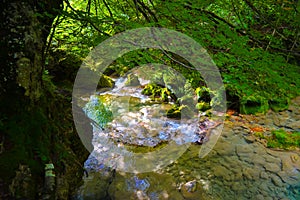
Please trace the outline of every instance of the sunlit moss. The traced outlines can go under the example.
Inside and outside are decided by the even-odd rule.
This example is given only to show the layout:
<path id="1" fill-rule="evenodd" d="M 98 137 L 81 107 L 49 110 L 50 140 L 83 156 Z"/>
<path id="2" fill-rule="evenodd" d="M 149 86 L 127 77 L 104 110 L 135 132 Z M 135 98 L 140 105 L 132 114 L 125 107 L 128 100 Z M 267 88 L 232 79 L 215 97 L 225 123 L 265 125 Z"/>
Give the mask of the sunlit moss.
<path id="1" fill-rule="evenodd" d="M 285 130 L 279 129 L 281 130 L 272 131 L 272 136 L 268 137 L 267 138 L 267 142 L 268 140 L 267 146 L 271 148 L 277 148 L 288 149 L 293 148 L 300 147 L 300 132 L 292 132 L 294 133 L 283 131 Z"/>

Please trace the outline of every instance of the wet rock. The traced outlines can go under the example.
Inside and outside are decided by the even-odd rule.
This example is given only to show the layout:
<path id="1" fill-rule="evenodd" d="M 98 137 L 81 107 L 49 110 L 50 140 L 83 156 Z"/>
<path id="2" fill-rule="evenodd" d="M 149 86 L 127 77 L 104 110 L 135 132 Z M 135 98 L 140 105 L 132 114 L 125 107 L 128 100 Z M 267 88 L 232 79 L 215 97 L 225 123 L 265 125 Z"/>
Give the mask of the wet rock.
<path id="1" fill-rule="evenodd" d="M 262 157 L 267 153 L 265 147 L 266 146 L 264 146 L 260 143 L 254 143 L 253 146 L 254 151 L 256 155 L 258 155 Z"/>
<path id="2" fill-rule="evenodd" d="M 236 181 L 241 181 L 243 179 L 243 175 L 242 172 L 239 172 L 235 174 L 233 180 Z"/>
<path id="3" fill-rule="evenodd" d="M 196 180 L 192 180 L 194 181 L 190 181 L 184 184 L 183 187 L 186 187 L 184 189 L 189 192 L 191 193 L 196 191 L 197 184 Z"/>
<path id="4" fill-rule="evenodd" d="M 232 143 L 222 140 L 219 140 L 217 144 L 216 143 L 215 148 L 220 155 L 228 156 L 236 154 L 235 153 L 235 148 L 233 144 L 232 146 Z"/>
<path id="5" fill-rule="evenodd" d="M 269 185 L 270 184 L 260 183 L 262 184 L 258 185 L 259 193 L 260 193 L 264 196 L 266 197 L 267 195 L 268 197 L 270 192 Z"/>
<path id="6" fill-rule="evenodd" d="M 259 178 L 259 171 L 251 168 L 246 168 L 242 170 L 243 174 L 243 176 L 250 180 Z"/>
<path id="7" fill-rule="evenodd" d="M 217 177 L 221 177 L 226 180 L 230 180 L 230 178 L 231 178 L 229 174 L 229 170 L 224 167 L 219 165 L 220 166 L 216 166 L 214 170 L 214 175 Z"/>
<path id="8" fill-rule="evenodd" d="M 291 154 L 293 155 L 290 155 L 291 160 L 293 163 L 297 163 L 295 162 L 299 161 L 299 155 L 295 154 Z"/>
<path id="9" fill-rule="evenodd" d="M 273 118 L 274 125 L 276 125 L 278 127 L 284 127 L 287 123 L 288 118 L 289 120 L 289 116 L 287 112 L 281 112 L 279 116 L 278 114 L 277 116 Z"/>
<path id="10" fill-rule="evenodd" d="M 254 143 L 256 141 L 256 137 L 253 136 L 253 135 L 249 135 L 245 137 L 246 142 L 249 143 Z"/>
<path id="11" fill-rule="evenodd" d="M 265 159 L 263 158 L 261 154 L 255 154 L 250 157 L 250 158 L 255 165 L 262 166 L 266 163 Z"/>
<path id="12" fill-rule="evenodd" d="M 263 121 L 257 120 L 253 116 L 249 117 L 245 120 L 240 116 L 225 126 L 222 134 L 214 148 L 205 158 L 199 160 L 199 150 L 201 146 L 195 145 L 191 145 L 187 151 L 175 162 L 165 169 L 161 169 L 162 174 L 153 173 L 137 174 L 135 180 L 132 174 L 120 175 L 116 176 L 109 188 L 109 196 L 113 199 L 186 199 L 193 200 L 206 199 L 208 193 L 213 197 L 221 197 L 221 199 L 232 199 L 233 195 L 237 199 L 265 199 L 269 197 L 273 199 L 280 199 L 286 191 L 285 184 L 295 184 L 299 183 L 300 177 L 297 168 L 300 159 L 298 154 L 293 155 L 290 153 L 267 150 L 262 144 L 256 142 L 253 138 L 245 141 L 245 136 L 251 136 L 248 132 L 246 124 L 249 122 L 253 127 L 259 124 L 276 128 L 273 124 L 273 119 L 278 118 L 279 124 L 288 122 L 285 126 L 294 121 L 290 119 L 293 112 L 278 114 L 270 111 L 266 117 L 262 117 Z M 186 122 L 179 124 L 174 120 L 161 117 L 162 112 L 156 111 L 155 114 L 147 108 L 153 108 L 159 105 L 147 104 L 149 107 L 139 104 L 134 104 L 136 109 L 129 113 L 121 114 L 119 124 L 115 123 L 116 127 L 111 127 L 114 131 L 110 131 L 110 136 L 115 138 L 119 141 L 130 142 L 133 144 L 150 145 L 155 145 L 160 141 L 167 141 L 171 140 L 185 142 L 189 140 L 181 140 L 183 135 L 174 129 L 190 130 L 186 132 L 191 132 L 196 129 L 188 129 L 189 125 L 194 128 L 196 124 L 190 123 L 188 126 Z M 150 139 L 149 138 L 155 138 L 154 143 L 143 142 Z M 120 129 L 120 121 L 124 121 L 124 126 Z M 163 111 L 163 115 L 171 108 L 169 107 Z M 153 116 L 157 116 L 158 121 L 155 121 Z M 130 93 L 126 90 L 125 95 Z M 186 138 L 191 138 L 191 134 Z M 131 94 L 137 94 L 133 91 Z M 286 157 L 286 161 L 282 158 Z M 167 174 L 171 174 L 171 178 Z M 161 123 L 165 121 L 168 123 Z"/>
<path id="13" fill-rule="evenodd" d="M 239 157 L 247 157 L 251 152 L 252 154 L 253 150 L 249 145 L 236 145 L 236 152 Z"/>
<path id="14" fill-rule="evenodd" d="M 266 195 L 265 200 L 274 200 L 272 197 L 268 196 L 267 197 Z"/>
<path id="15" fill-rule="evenodd" d="M 260 174 L 260 178 L 264 179 L 268 179 L 269 177 L 268 173 L 264 172 L 266 171 L 261 171 Z"/>
<path id="16" fill-rule="evenodd" d="M 294 167 L 293 168 L 293 163 L 292 163 L 290 158 L 286 157 L 282 159 L 282 170 L 288 172 L 288 171 L 292 171 Z"/>
<path id="17" fill-rule="evenodd" d="M 300 120 L 292 122 L 291 122 L 286 125 L 286 127 L 290 128 L 296 131 L 300 131 Z"/>
<path id="18" fill-rule="evenodd" d="M 139 82 L 138 76 L 137 76 L 134 74 L 128 74 L 127 79 L 126 83 L 125 81 L 125 86 L 139 86 L 140 84 L 140 80 Z"/>
<path id="19" fill-rule="evenodd" d="M 278 152 L 273 152 L 273 155 L 277 157 L 274 157 L 269 155 L 264 155 L 265 160 L 267 161 L 265 162 L 274 163 L 280 165 L 281 161 L 280 157 L 279 159 L 279 154 L 276 153 Z"/>
<path id="20" fill-rule="evenodd" d="M 298 173 L 290 172 L 286 172 L 280 171 L 282 172 L 278 172 L 277 174 L 281 179 L 284 183 L 286 183 L 290 185 L 295 185 L 299 184 L 300 175 Z"/>
<path id="21" fill-rule="evenodd" d="M 271 175 L 271 179 L 273 183 L 277 186 L 282 187 L 283 185 L 281 178 L 276 175 Z"/>
<path id="22" fill-rule="evenodd" d="M 97 89 L 104 88 L 112 88 L 114 86 L 114 82 L 109 76 L 103 75 L 102 75 L 98 83 L 97 88 Z"/>
<path id="23" fill-rule="evenodd" d="M 191 200 L 208 199 L 210 198 L 206 197 L 205 192 L 199 186 L 195 180 L 191 181 L 190 181 L 182 185 L 181 190 L 180 189 L 182 196 L 185 198 L 183 199 Z"/>
<path id="24" fill-rule="evenodd" d="M 266 163 L 264 166 L 264 167 L 267 171 L 275 173 L 281 171 L 281 169 L 279 165 L 272 163 Z"/>
<path id="25" fill-rule="evenodd" d="M 127 174 L 121 174 L 117 173 L 113 181 L 110 186 L 108 191 L 111 198 L 116 200 L 131 199 L 166 199 L 183 200 L 183 198 L 178 190 L 177 191 L 175 180 L 170 176 L 165 174 L 161 174 L 150 172 L 151 173 L 137 174 L 139 175 Z"/>

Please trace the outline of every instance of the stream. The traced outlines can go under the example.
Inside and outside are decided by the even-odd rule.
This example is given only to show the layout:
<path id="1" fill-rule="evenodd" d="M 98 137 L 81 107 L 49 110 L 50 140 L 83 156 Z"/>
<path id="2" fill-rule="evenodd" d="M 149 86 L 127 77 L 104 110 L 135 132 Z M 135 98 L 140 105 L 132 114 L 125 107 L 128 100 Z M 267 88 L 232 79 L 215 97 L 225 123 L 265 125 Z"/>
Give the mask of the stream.
<path id="1" fill-rule="evenodd" d="M 199 151 L 202 146 L 196 143 L 200 140 L 201 133 L 215 126 L 216 122 L 208 119 L 199 124 L 199 120 L 197 115 L 181 120 L 170 119 L 165 116 L 166 111 L 172 107 L 172 103 L 160 103 L 154 102 L 147 96 L 141 94 L 142 86 L 150 82 L 139 78 L 140 84 L 133 86 L 126 86 L 126 78 L 121 78 L 116 80 L 115 86 L 112 90 L 92 95 L 88 101 L 98 104 L 100 100 L 108 107 L 112 114 L 112 120 L 108 122 L 104 128 L 94 126 L 93 145 L 94 149 L 85 163 L 86 174 L 83 178 L 84 183 L 79 190 L 76 199 L 141 199 L 145 200 L 172 199 L 188 199 L 192 200 L 207 199 L 242 199 L 269 200 L 286 199 L 295 200 L 300 199 L 300 151 L 277 151 L 268 149 L 254 138 L 250 128 L 257 125 L 272 129 L 277 129 L 281 128 L 298 131 L 300 122 L 299 97 L 289 110 L 278 113 L 270 112 L 263 116 L 237 116 L 225 121 L 222 133 L 212 151 L 205 158 L 199 158 Z M 155 155 L 160 159 L 146 160 L 147 153 L 156 151 L 163 155 Z M 172 143 L 170 152 L 165 155 L 164 148 Z M 137 168 L 143 164 L 145 161 L 144 167 Z M 140 153 L 138 158 L 134 153 Z M 166 161 L 160 164 L 160 160 Z"/>

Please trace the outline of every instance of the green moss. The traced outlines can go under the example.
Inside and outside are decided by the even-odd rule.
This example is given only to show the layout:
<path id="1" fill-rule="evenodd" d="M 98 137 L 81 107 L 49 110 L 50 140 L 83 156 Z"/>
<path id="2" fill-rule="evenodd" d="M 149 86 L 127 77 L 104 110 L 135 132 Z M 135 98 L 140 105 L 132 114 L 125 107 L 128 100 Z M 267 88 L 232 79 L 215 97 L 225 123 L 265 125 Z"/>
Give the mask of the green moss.
<path id="1" fill-rule="evenodd" d="M 271 109 L 276 112 L 288 109 L 290 101 L 289 99 L 285 98 L 280 98 L 282 99 L 270 100 L 269 99 L 269 104 Z"/>
<path id="2" fill-rule="evenodd" d="M 287 132 L 281 129 L 279 130 L 272 131 L 272 136 L 268 137 L 267 138 L 267 146 L 271 148 L 276 148 L 289 149 L 297 147 L 298 149 L 300 146 L 300 132 L 296 132 L 292 133 Z"/>
<path id="3" fill-rule="evenodd" d="M 104 127 L 108 122 L 112 121 L 113 117 L 113 113 L 107 108 L 98 96 L 92 96 L 89 102 L 85 105 L 84 110 L 86 112 L 87 116 L 93 120 L 102 127 Z"/>
<path id="4" fill-rule="evenodd" d="M 243 114 L 251 114 L 262 113 L 266 113 L 269 108 L 269 106 L 268 102 L 265 98 L 258 96 L 254 96 L 248 96 L 241 100 L 240 111 Z"/>
<path id="5" fill-rule="evenodd" d="M 180 107 L 176 106 L 174 106 L 166 112 L 167 117 L 170 118 L 180 119 L 181 117 L 181 112 Z"/>
<path id="6" fill-rule="evenodd" d="M 174 101 L 175 99 L 174 95 L 170 92 L 170 90 L 166 88 L 156 84 L 152 83 L 151 84 L 147 84 L 142 91 L 142 94 L 149 96 L 153 99 L 151 100 L 156 100 L 160 101 L 167 102 L 169 98 L 172 98 Z"/>
<path id="7" fill-rule="evenodd" d="M 204 102 L 209 103 L 211 99 L 210 95 L 211 91 L 210 92 L 209 88 L 205 87 L 197 87 L 195 91 L 198 98 L 198 102 Z"/>
<path id="8" fill-rule="evenodd" d="M 209 103 L 205 102 L 200 102 L 196 104 L 196 107 L 198 110 L 203 112 L 209 110 L 211 107 Z"/>
<path id="9" fill-rule="evenodd" d="M 254 135 L 259 138 L 262 139 L 266 138 L 265 137 L 263 133 L 261 132 L 255 132 Z"/>
<path id="10" fill-rule="evenodd" d="M 114 82 L 109 76 L 103 75 L 102 75 L 98 83 L 97 88 L 97 89 L 102 88 L 112 88 L 114 86 Z"/>
<path id="11" fill-rule="evenodd" d="M 167 110 L 166 115 L 169 118 L 179 119 L 184 118 L 189 118 L 193 116 L 193 112 L 188 106 L 184 105 L 179 106 L 177 105 L 173 105 L 171 109 Z"/>

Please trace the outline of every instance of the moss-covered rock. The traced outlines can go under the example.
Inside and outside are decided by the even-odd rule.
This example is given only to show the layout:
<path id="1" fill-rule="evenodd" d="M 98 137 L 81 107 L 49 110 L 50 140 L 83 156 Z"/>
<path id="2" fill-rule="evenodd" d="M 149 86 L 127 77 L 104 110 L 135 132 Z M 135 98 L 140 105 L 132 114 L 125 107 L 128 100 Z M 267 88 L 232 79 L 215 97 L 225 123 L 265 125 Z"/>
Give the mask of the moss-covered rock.
<path id="1" fill-rule="evenodd" d="M 149 96 L 153 99 L 151 100 L 156 100 L 160 101 L 167 102 L 172 99 L 174 101 L 176 101 L 177 98 L 176 97 L 168 88 L 152 83 L 148 84 L 147 84 L 142 91 L 142 94 Z"/>
<path id="2" fill-rule="evenodd" d="M 290 100 L 286 98 L 281 98 L 283 99 L 269 100 L 268 102 L 271 109 L 276 112 L 281 111 L 288 109 L 290 101 Z"/>
<path id="3" fill-rule="evenodd" d="M 180 119 L 181 117 L 181 112 L 180 107 L 174 106 L 166 112 L 167 117 L 169 118 Z"/>
<path id="4" fill-rule="evenodd" d="M 271 148 L 292 149 L 293 148 L 300 148 L 300 132 L 296 132 L 290 133 L 292 132 L 286 132 L 285 130 L 281 129 L 280 130 L 276 130 L 272 131 L 272 136 L 268 137 L 266 137 L 267 141 L 267 146 Z"/>
<path id="5" fill-rule="evenodd" d="M 183 118 L 189 118 L 193 117 L 193 111 L 188 106 L 182 105 L 180 106 L 174 105 L 171 109 L 167 110 L 166 114 L 168 118 L 180 119 Z"/>
<path id="6" fill-rule="evenodd" d="M 269 107 L 268 100 L 262 97 L 258 96 L 250 96 L 241 100 L 240 111 L 243 114 L 251 114 L 262 113 L 266 113 L 269 109 Z"/>
<path id="7" fill-rule="evenodd" d="M 205 102 L 209 103 L 211 99 L 210 93 L 211 93 L 209 89 L 210 88 L 204 87 L 199 87 L 198 89 L 197 87 L 195 91 L 198 98 L 198 102 Z"/>
<path id="8" fill-rule="evenodd" d="M 97 88 L 97 89 L 104 88 L 110 88 L 114 87 L 114 82 L 109 76 L 103 75 L 102 75 L 98 83 Z"/>
<path id="9" fill-rule="evenodd" d="M 93 120 L 99 125 L 102 127 L 104 127 L 108 122 L 112 121 L 112 118 L 113 114 L 104 104 L 98 96 L 91 96 L 90 101 L 86 104 L 84 108 L 83 108 L 88 117 Z"/>
<path id="10" fill-rule="evenodd" d="M 197 103 L 196 105 L 196 109 L 198 109 L 198 110 L 203 112 L 209 110 L 211 107 L 209 103 L 205 102 L 202 101 L 202 102 Z"/>
<path id="11" fill-rule="evenodd" d="M 128 74 L 126 83 L 124 84 L 127 86 L 139 86 L 140 84 L 140 82 L 138 78 L 135 74 Z"/>
<path id="12" fill-rule="evenodd" d="M 142 94 L 153 97 L 158 97 L 160 96 L 162 87 L 157 85 L 158 84 L 150 83 L 152 84 L 147 84 L 142 91 Z"/>

